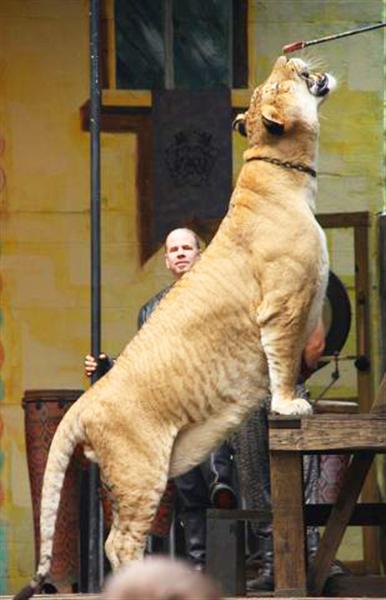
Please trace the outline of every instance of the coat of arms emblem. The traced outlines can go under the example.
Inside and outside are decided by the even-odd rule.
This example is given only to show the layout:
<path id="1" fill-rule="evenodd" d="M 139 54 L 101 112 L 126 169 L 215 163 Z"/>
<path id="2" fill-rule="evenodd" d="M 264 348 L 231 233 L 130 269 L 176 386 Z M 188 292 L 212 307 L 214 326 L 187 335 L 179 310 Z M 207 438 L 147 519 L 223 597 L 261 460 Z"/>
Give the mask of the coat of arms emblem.
<path id="1" fill-rule="evenodd" d="M 176 186 L 180 187 L 190 185 L 188 186 L 199 187 L 207 183 L 214 166 L 219 151 L 213 144 L 212 134 L 196 129 L 180 131 L 174 135 L 174 141 L 166 148 L 165 155 L 165 159 L 168 171 Z"/>

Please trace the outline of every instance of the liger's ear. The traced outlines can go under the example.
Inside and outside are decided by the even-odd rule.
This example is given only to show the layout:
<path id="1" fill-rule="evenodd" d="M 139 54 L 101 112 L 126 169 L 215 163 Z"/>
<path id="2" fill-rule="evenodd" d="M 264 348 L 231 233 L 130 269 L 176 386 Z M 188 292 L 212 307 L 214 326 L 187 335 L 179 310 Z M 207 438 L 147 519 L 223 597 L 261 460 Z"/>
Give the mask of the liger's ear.
<path id="1" fill-rule="evenodd" d="M 262 121 L 266 129 L 271 133 L 275 135 L 281 135 L 284 131 L 284 120 L 277 109 L 271 105 L 266 105 L 262 107 L 261 115 L 262 113 Z"/>
<path id="2" fill-rule="evenodd" d="M 232 124 L 232 128 L 243 136 L 247 136 L 245 120 L 246 119 L 246 115 L 245 113 L 241 113 L 237 115 Z"/>
<path id="3" fill-rule="evenodd" d="M 273 71 L 276 69 L 281 69 L 285 66 L 288 61 L 287 57 L 284 55 L 280 55 L 282 56 L 279 56 L 275 62 L 275 63 L 272 70 Z"/>

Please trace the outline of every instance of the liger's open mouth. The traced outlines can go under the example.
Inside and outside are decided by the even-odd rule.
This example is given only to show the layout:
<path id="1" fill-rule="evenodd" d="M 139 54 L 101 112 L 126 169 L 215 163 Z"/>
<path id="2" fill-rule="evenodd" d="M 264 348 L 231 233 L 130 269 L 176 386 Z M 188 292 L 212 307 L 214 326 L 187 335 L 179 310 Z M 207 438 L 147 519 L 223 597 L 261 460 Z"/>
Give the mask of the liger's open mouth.
<path id="1" fill-rule="evenodd" d="M 309 75 L 306 79 L 309 90 L 313 95 L 319 97 L 323 97 L 331 91 L 330 80 L 327 74 L 318 74 L 316 75 Z"/>
<path id="2" fill-rule="evenodd" d="M 318 81 L 317 86 L 317 90 L 316 95 L 319 96 L 323 96 L 330 92 L 329 83 L 329 79 L 327 75 L 323 75 Z"/>

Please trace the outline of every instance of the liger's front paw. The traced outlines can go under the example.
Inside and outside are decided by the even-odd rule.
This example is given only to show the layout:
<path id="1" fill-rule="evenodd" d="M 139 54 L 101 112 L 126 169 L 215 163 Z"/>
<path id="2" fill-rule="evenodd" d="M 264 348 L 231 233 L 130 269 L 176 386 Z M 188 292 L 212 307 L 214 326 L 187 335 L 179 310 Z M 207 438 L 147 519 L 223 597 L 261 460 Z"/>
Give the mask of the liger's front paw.
<path id="1" fill-rule="evenodd" d="M 296 398 L 291 400 L 278 400 L 272 399 L 271 407 L 271 411 L 282 415 L 307 415 L 312 414 L 312 408 L 310 404 L 305 399 L 301 398 Z"/>

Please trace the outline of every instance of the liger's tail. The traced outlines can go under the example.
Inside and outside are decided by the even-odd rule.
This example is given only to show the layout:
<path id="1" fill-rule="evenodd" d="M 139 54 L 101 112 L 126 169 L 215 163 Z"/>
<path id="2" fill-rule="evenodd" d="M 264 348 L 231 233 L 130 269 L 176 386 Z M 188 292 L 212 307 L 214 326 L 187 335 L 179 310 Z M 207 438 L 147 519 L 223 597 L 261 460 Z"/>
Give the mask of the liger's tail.
<path id="1" fill-rule="evenodd" d="M 40 522 L 40 559 L 36 573 L 28 585 L 23 588 L 14 596 L 14 600 L 27 600 L 35 593 L 40 591 L 49 573 L 51 565 L 54 534 L 57 515 L 64 478 L 66 470 L 76 445 L 84 441 L 84 431 L 79 418 L 83 399 L 79 399 L 67 412 L 60 423 L 52 440 L 44 475 L 41 503 Z"/>

